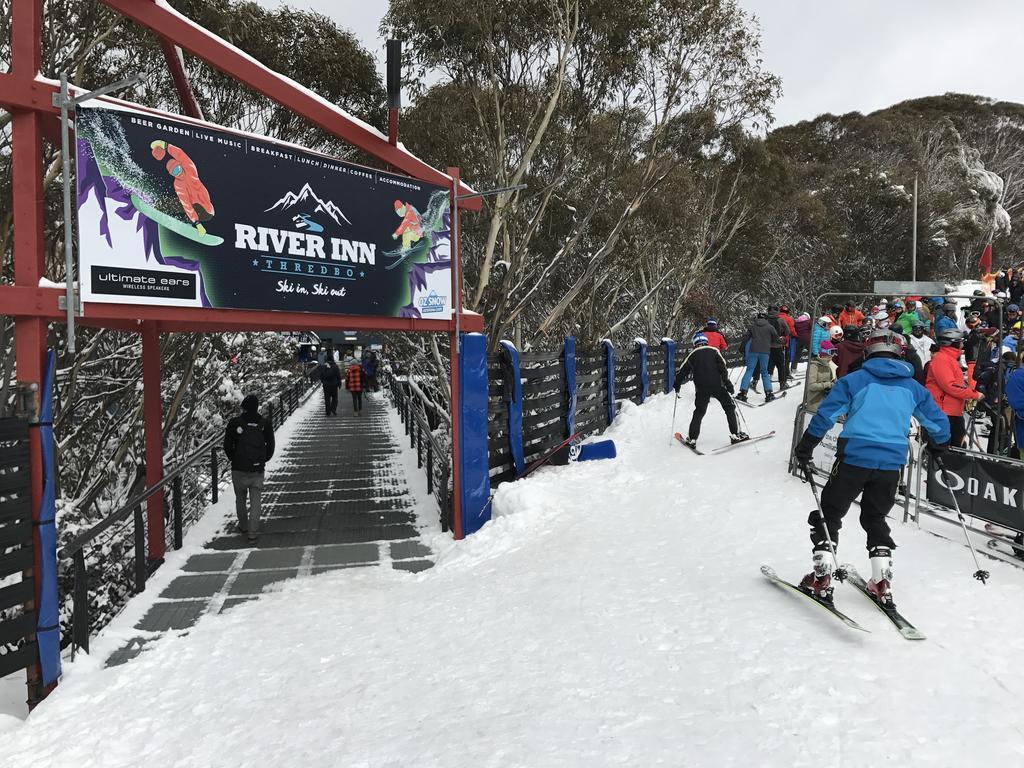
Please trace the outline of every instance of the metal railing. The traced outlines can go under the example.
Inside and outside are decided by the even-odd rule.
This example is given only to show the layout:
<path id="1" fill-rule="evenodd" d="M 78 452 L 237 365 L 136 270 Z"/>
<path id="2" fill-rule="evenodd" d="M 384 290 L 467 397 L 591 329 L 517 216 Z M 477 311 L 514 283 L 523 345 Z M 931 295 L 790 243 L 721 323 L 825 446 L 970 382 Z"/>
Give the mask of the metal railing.
<path id="1" fill-rule="evenodd" d="M 223 435 L 215 435 L 206 440 L 192 453 L 167 472 L 160 481 L 145 488 L 142 472 L 138 472 L 127 502 L 64 545 L 58 553 L 59 560 L 71 561 L 72 629 L 71 637 L 72 653 L 79 647 L 88 652 L 90 633 L 90 579 L 86 559 L 86 549 L 99 547 L 103 555 L 113 562 L 113 568 L 104 570 L 108 587 L 115 587 L 111 582 L 125 562 L 121 555 L 127 540 L 127 526 L 131 525 L 132 571 L 132 595 L 144 591 L 149 576 L 162 564 L 163 560 L 148 558 L 146 550 L 147 528 L 143 505 L 151 497 L 170 489 L 170 506 L 165 513 L 165 519 L 169 518 L 168 543 L 173 550 L 181 549 L 185 530 L 200 517 L 207 504 L 218 503 L 221 486 L 229 475 L 220 466 L 228 460 L 220 448 Z M 263 412 L 276 430 L 298 407 L 314 384 L 304 376 L 269 398 Z M 192 491 L 186 495 L 184 488 L 187 479 Z"/>
<path id="2" fill-rule="evenodd" d="M 432 406 L 421 399 L 405 381 L 389 372 L 382 370 L 379 375 L 391 402 L 398 412 L 404 428 L 404 433 L 409 439 L 409 447 L 417 452 L 417 468 L 426 470 L 427 492 L 435 497 L 440 511 L 441 529 L 446 532 L 453 529 L 453 508 L 450 485 L 451 477 L 451 452 L 439 442 L 427 419 L 426 409 Z"/>

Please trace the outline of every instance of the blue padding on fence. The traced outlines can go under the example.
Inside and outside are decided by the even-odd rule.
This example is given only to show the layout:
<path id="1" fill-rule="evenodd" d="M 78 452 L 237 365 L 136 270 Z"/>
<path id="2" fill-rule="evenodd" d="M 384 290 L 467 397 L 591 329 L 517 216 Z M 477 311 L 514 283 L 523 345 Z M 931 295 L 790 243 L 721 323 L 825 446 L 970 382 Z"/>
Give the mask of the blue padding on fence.
<path id="1" fill-rule="evenodd" d="M 459 359 L 460 431 L 460 483 L 462 527 L 463 536 L 476 531 L 490 519 L 487 429 L 488 390 L 486 336 L 478 333 L 462 334 Z"/>
<path id="2" fill-rule="evenodd" d="M 519 356 L 518 351 L 512 342 L 503 340 L 500 343 L 508 363 L 506 374 L 511 380 L 511 388 L 506 390 L 511 395 L 511 400 L 508 404 L 508 438 L 510 450 L 516 474 L 521 475 L 525 468 L 522 429 L 522 391 Z"/>
<path id="3" fill-rule="evenodd" d="M 647 366 L 647 344 L 645 340 L 636 339 L 636 343 L 639 351 L 639 367 L 640 389 L 640 402 L 643 403 L 649 395 L 649 380 Z"/>
<path id="4" fill-rule="evenodd" d="M 43 495 L 36 519 L 40 560 L 39 589 L 39 600 L 36 635 L 43 685 L 48 686 L 56 682 L 61 674 L 59 614 L 55 522 L 55 471 L 54 440 L 52 423 L 53 413 L 53 383 L 55 363 L 55 353 L 51 350 L 47 356 L 44 383 L 41 394 L 41 405 L 39 421 L 40 438 L 43 462 Z"/>
<path id="5" fill-rule="evenodd" d="M 564 352 L 563 361 L 565 378 L 567 410 L 565 419 L 566 429 L 566 438 L 572 437 L 575 433 L 575 415 L 577 399 L 576 362 L 576 338 L 567 336 L 564 341 Z"/>
<path id="6" fill-rule="evenodd" d="M 662 344 L 665 348 L 666 352 L 665 358 L 666 362 L 666 370 L 665 393 L 671 392 L 674 386 L 676 349 L 676 345 L 673 339 L 662 339 Z"/>
<path id="7" fill-rule="evenodd" d="M 616 413 L 615 394 L 615 389 L 614 348 L 610 340 L 606 339 L 603 342 L 606 359 L 606 377 L 607 399 L 607 418 L 610 425 L 613 421 Z"/>

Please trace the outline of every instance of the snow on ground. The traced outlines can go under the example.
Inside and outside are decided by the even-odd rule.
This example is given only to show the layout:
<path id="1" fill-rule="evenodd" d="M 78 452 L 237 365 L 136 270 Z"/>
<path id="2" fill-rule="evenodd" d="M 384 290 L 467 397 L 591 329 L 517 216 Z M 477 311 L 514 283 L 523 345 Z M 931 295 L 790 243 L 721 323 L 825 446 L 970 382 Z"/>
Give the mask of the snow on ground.
<path id="1" fill-rule="evenodd" d="M 545 469 L 522 481 L 502 486 L 496 497 L 497 518 L 476 535 L 445 550 L 435 568 L 415 575 L 384 569 L 333 572 L 298 581 L 221 615 L 207 616 L 187 635 L 168 637 L 127 665 L 109 669 L 76 664 L 56 694 L 0 742 L 0 765 L 71 766 L 395 766 L 869 766 L 1017 766 L 1024 758 L 1018 706 L 1024 690 L 1024 572 L 992 561 L 988 586 L 973 581 L 970 555 L 962 546 L 901 525 L 896 526 L 896 601 L 931 639 L 914 643 L 903 640 L 873 606 L 847 586 L 837 590 L 841 606 L 873 632 L 853 632 L 815 606 L 766 582 L 757 570 L 765 561 L 795 579 L 809 566 L 806 516 L 812 505 L 807 487 L 785 474 L 785 457 L 796 397 L 745 414 L 752 435 L 777 427 L 780 437 L 715 456 L 698 457 L 669 441 L 672 397 L 659 396 L 642 408 L 629 405 L 609 432 L 620 449 L 616 460 Z M 852 510 L 840 553 L 866 569 L 864 538 Z M 701 444 L 707 449 L 726 442 L 725 417 L 712 405 Z M 688 418 L 693 392 L 687 386 L 676 428 Z"/>

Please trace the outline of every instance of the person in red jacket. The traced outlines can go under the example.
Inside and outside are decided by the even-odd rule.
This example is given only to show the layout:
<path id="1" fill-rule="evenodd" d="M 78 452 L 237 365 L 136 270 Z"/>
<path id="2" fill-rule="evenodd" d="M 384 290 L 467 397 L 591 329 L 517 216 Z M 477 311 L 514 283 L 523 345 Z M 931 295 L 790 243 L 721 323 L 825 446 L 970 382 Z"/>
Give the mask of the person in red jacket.
<path id="1" fill-rule="evenodd" d="M 848 301 L 837 319 L 837 324 L 844 328 L 850 326 L 859 327 L 864 324 L 865 317 L 864 313 L 858 309 L 853 301 Z"/>
<path id="2" fill-rule="evenodd" d="M 346 384 L 346 388 L 351 394 L 353 402 L 353 413 L 357 415 L 361 414 L 362 406 L 362 395 L 363 387 L 361 363 L 353 359 L 349 359 L 345 378 Z"/>
<path id="3" fill-rule="evenodd" d="M 926 379 L 926 386 L 940 408 L 948 416 L 951 432 L 950 446 L 963 447 L 966 434 L 963 413 L 966 400 L 982 400 L 982 394 L 967 385 L 960 363 L 964 340 L 964 334 L 956 329 L 948 329 L 939 333 L 936 339 L 939 349 L 932 357 Z"/>
<path id="4" fill-rule="evenodd" d="M 202 223 L 211 219 L 215 212 L 208 190 L 200 179 L 196 165 L 184 150 L 163 140 L 156 140 L 151 143 L 151 154 L 157 161 L 164 162 L 168 173 L 174 178 L 173 187 L 185 214 L 201 237 L 207 233 Z"/>
<path id="5" fill-rule="evenodd" d="M 723 354 L 728 351 L 728 343 L 723 335 L 719 332 L 716 318 L 709 318 L 706 323 L 705 327 L 701 333 L 707 338 L 707 345 L 719 349 Z"/>

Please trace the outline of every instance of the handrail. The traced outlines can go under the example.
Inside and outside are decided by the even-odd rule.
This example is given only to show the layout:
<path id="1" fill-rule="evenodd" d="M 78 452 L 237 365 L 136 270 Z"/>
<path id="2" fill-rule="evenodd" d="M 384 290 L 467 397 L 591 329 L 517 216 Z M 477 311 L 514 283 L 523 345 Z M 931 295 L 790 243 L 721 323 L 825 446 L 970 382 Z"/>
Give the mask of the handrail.
<path id="1" fill-rule="evenodd" d="M 209 450 L 221 440 L 221 436 L 213 436 L 193 453 L 155 484 L 146 488 L 143 492 L 130 499 L 121 507 L 67 543 L 58 553 L 58 559 L 72 559 L 75 553 L 82 549 L 100 534 L 106 531 L 116 523 L 124 520 L 140 505 L 177 478 L 187 469 L 209 457 Z"/>

